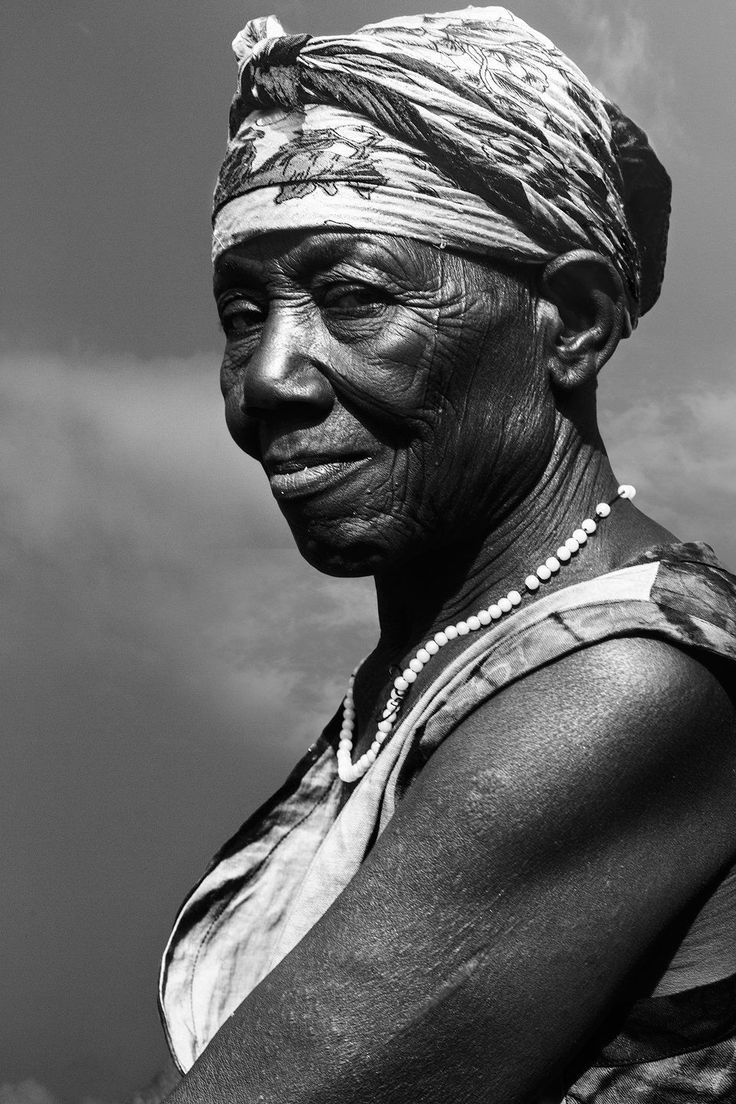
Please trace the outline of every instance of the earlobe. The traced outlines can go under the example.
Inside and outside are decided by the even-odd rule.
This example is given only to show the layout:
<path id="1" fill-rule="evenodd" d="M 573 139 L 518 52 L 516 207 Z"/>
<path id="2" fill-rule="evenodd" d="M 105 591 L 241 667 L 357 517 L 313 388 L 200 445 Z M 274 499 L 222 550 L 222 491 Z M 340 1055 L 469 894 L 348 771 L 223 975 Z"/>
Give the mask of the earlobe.
<path id="1" fill-rule="evenodd" d="M 613 353 L 622 337 L 628 334 L 626 303 L 621 277 L 609 260 L 594 251 L 576 250 L 557 257 L 545 267 L 540 280 L 540 296 L 552 309 L 547 330 L 549 370 L 554 386 L 568 391 L 593 383 L 598 373 Z"/>

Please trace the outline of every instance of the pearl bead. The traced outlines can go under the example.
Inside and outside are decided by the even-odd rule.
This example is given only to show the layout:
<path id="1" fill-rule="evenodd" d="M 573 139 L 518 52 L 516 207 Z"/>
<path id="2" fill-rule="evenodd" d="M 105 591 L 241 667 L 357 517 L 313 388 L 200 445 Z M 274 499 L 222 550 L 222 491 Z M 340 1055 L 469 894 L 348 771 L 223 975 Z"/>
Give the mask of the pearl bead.
<path id="1" fill-rule="evenodd" d="M 352 723 L 348 725 L 344 719 L 342 726 L 340 730 L 340 739 L 352 739 L 353 728 Z"/>
<path id="2" fill-rule="evenodd" d="M 424 665 L 421 660 L 414 656 L 409 663 L 409 668 L 417 674 L 421 673 Z"/>
<path id="3" fill-rule="evenodd" d="M 380 750 L 381 746 L 382 746 L 380 741 L 376 739 L 371 745 L 370 751 L 371 750 L 377 754 Z"/>
<path id="4" fill-rule="evenodd" d="M 446 633 L 442 631 L 438 631 L 434 636 L 434 640 L 440 648 L 447 644 L 448 640 Z"/>
<path id="5" fill-rule="evenodd" d="M 578 541 L 574 537 L 570 537 L 565 541 L 565 545 L 569 552 L 574 553 L 578 551 L 580 546 Z"/>
<path id="6" fill-rule="evenodd" d="M 383 720 L 377 724 L 378 730 L 387 734 L 391 732 L 393 727 L 392 723 L 387 720 Z"/>
<path id="7" fill-rule="evenodd" d="M 410 668 L 408 668 L 403 671 L 403 677 L 407 683 L 411 684 L 416 681 L 417 674 Z"/>
<path id="8" fill-rule="evenodd" d="M 586 543 L 587 539 L 587 533 L 581 528 L 577 528 L 573 533 L 573 537 L 578 543 L 581 546 Z"/>
<path id="9" fill-rule="evenodd" d="M 467 635 L 470 631 L 469 624 L 465 621 L 460 621 L 455 626 L 457 633 L 461 636 Z"/>
<path id="10" fill-rule="evenodd" d="M 485 609 L 478 612 L 478 619 L 481 625 L 486 626 L 490 624 L 492 619 L 490 614 L 487 609 Z"/>
<path id="11" fill-rule="evenodd" d="M 446 627 L 444 631 L 447 640 L 452 640 L 456 639 L 459 634 L 457 629 L 455 625 L 451 625 Z"/>
<path id="12" fill-rule="evenodd" d="M 398 676 L 394 681 L 394 688 L 401 693 L 403 693 L 407 691 L 409 687 L 408 681 L 402 676 Z"/>
<path id="13" fill-rule="evenodd" d="M 376 760 L 377 756 L 377 752 L 371 747 L 368 751 L 364 753 L 363 759 L 367 761 L 371 764 Z"/>
<path id="14" fill-rule="evenodd" d="M 636 488 L 632 485 L 621 484 L 618 488 L 618 495 L 623 499 L 633 499 L 636 494 Z"/>
<path id="15" fill-rule="evenodd" d="M 431 656 L 436 654 L 439 652 L 440 648 L 439 644 L 433 639 L 425 643 L 424 650 Z"/>
<path id="16" fill-rule="evenodd" d="M 604 518 L 608 517 L 611 511 L 611 508 L 609 504 L 605 502 L 600 502 L 596 507 L 595 511 L 596 515 L 600 518 Z"/>
<path id="17" fill-rule="evenodd" d="M 512 590 L 508 593 L 507 597 L 513 607 L 517 606 L 521 603 L 522 599 L 521 595 L 517 590 Z"/>
<path id="18" fill-rule="evenodd" d="M 471 631 L 477 631 L 481 627 L 481 623 L 478 617 L 474 615 L 467 618 L 467 624 Z"/>
<path id="19" fill-rule="evenodd" d="M 430 653 L 424 648 L 420 648 L 416 654 L 416 658 L 423 664 L 428 663 L 431 658 Z"/>
<path id="20" fill-rule="evenodd" d="M 571 559 L 571 552 L 564 544 L 557 549 L 556 555 L 561 563 L 565 563 Z"/>
<path id="21" fill-rule="evenodd" d="M 497 604 L 501 610 L 505 614 L 510 613 L 513 607 L 508 597 L 502 597 L 498 600 Z"/>
<path id="22" fill-rule="evenodd" d="M 340 739 L 338 746 L 338 750 L 342 749 L 344 753 L 346 750 L 348 753 L 352 749 L 353 743 L 351 738 L 344 737 Z"/>
<path id="23" fill-rule="evenodd" d="M 525 585 L 529 591 L 533 592 L 539 588 L 540 584 L 539 578 L 535 575 L 528 575 L 525 580 Z"/>
<path id="24" fill-rule="evenodd" d="M 556 557 L 552 556 L 545 561 L 546 567 L 554 574 L 560 570 L 560 561 Z"/>
<path id="25" fill-rule="evenodd" d="M 596 523 L 593 519 L 589 518 L 584 520 L 581 524 L 581 528 L 588 535 L 592 535 L 596 531 L 597 527 Z"/>
<path id="26" fill-rule="evenodd" d="M 501 618 L 503 612 L 498 604 L 493 604 L 488 607 L 488 612 L 492 620 L 497 620 Z"/>
<path id="27" fill-rule="evenodd" d="M 537 577 L 544 582 L 548 581 L 551 577 L 552 572 L 545 564 L 539 566 L 536 572 Z"/>

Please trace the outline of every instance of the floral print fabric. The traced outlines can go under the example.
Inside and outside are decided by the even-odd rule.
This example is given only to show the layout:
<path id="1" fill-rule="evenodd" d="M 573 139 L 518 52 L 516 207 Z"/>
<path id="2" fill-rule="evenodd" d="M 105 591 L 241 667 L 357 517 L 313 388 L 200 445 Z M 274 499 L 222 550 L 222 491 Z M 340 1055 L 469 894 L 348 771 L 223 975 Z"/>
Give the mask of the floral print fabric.
<path id="1" fill-rule="evenodd" d="M 233 43 L 239 62 L 238 89 L 231 109 L 229 145 L 214 197 L 214 255 L 259 232 L 292 228 L 355 228 L 402 234 L 435 244 L 519 261 L 542 262 L 573 248 L 594 248 L 615 263 L 627 291 L 632 322 L 638 314 L 641 256 L 627 217 L 625 182 L 613 127 L 620 114 L 553 43 L 503 8 L 493 7 L 388 20 L 343 37 L 287 36 L 274 16 L 249 22 Z M 643 136 L 635 157 L 654 157 Z"/>

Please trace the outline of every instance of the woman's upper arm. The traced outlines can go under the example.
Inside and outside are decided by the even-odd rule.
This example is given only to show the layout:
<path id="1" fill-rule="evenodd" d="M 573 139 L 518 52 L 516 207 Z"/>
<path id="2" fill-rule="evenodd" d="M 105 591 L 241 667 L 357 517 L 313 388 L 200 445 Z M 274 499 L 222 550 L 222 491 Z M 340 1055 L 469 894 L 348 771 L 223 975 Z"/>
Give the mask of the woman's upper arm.
<path id="1" fill-rule="evenodd" d="M 558 661 L 497 695 L 446 740 L 416 779 L 359 873 L 318 924 L 246 1000 L 217 1036 L 178 1091 L 186 1102 L 285 1102 L 476 1101 L 479 1087 L 492 1104 L 522 1102 L 574 1055 L 614 1002 L 625 978 L 657 936 L 735 853 L 736 728 L 732 706 L 717 680 L 692 657 L 661 642 L 639 639 L 606 642 Z"/>

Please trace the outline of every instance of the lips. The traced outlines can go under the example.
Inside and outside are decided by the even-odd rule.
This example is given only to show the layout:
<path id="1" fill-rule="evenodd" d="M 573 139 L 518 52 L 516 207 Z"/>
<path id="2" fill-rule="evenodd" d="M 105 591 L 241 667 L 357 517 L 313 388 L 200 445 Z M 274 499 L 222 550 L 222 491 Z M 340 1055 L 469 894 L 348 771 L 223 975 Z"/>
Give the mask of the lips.
<path id="1" fill-rule="evenodd" d="M 364 454 L 356 455 L 341 455 L 311 454 L 285 458 L 265 457 L 263 462 L 273 494 L 279 498 L 295 498 L 317 493 L 336 486 L 368 463 L 371 457 Z"/>

